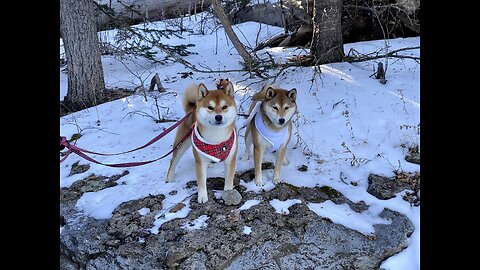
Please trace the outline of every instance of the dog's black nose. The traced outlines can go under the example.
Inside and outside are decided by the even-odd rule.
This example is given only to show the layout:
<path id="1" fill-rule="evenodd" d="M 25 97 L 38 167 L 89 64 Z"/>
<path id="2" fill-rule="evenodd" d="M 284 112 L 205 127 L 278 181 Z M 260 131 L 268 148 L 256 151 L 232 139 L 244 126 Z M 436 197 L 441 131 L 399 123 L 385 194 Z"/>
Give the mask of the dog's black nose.
<path id="1" fill-rule="evenodd" d="M 285 119 L 284 118 L 281 118 L 280 117 L 279 122 L 282 126 L 285 122 Z"/>
<path id="2" fill-rule="evenodd" d="M 215 118 L 216 121 L 218 122 L 222 121 L 222 117 L 223 119 L 222 115 L 216 115 Z"/>

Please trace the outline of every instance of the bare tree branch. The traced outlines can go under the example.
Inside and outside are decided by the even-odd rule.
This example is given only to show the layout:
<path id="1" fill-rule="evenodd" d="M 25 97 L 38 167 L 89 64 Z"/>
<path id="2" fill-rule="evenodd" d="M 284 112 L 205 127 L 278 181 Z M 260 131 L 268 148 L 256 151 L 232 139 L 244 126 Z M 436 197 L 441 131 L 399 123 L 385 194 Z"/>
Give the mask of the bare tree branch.
<path id="1" fill-rule="evenodd" d="M 345 57 L 344 61 L 351 63 L 355 62 L 359 62 L 373 60 L 388 57 L 393 58 L 412 59 L 418 62 L 419 62 L 420 58 L 420 57 L 405 55 L 398 54 L 398 52 L 410 50 L 420 49 L 420 46 L 417 46 L 413 47 L 408 47 L 395 50 L 389 52 L 385 54 L 379 54 L 378 52 L 374 55 L 369 54 L 367 55 L 360 54 L 357 56 L 350 56 L 350 52 L 349 55 Z"/>

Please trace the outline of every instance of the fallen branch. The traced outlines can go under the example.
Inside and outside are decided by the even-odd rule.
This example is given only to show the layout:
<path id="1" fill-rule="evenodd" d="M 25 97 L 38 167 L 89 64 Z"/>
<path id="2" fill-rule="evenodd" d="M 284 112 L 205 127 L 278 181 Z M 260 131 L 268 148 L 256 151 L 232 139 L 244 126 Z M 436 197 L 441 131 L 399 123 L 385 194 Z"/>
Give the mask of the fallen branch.
<path id="1" fill-rule="evenodd" d="M 399 52 L 409 50 L 420 49 L 420 45 L 415 47 L 408 47 L 395 50 L 389 52 L 385 54 L 379 54 L 378 51 L 375 55 L 369 56 L 372 54 L 360 54 L 357 56 L 350 56 L 350 52 L 358 53 L 357 51 L 353 50 L 351 50 L 347 56 L 346 55 L 343 61 L 351 63 L 356 62 L 360 62 L 372 60 L 389 57 L 391 58 L 412 59 L 419 63 L 420 57 L 410 56 L 406 55 L 402 55 L 396 54 Z"/>

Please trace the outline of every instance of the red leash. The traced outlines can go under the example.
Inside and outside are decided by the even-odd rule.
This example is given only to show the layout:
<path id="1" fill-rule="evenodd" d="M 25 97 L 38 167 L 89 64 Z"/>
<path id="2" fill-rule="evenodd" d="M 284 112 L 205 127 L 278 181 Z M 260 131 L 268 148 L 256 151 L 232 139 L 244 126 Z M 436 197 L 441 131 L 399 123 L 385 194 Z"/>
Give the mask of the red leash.
<path id="1" fill-rule="evenodd" d="M 77 149 L 83 152 L 93 154 L 105 156 L 110 156 L 124 154 L 136 151 L 144 148 L 154 143 L 169 133 L 174 129 L 180 125 L 184 120 L 192 114 L 192 112 L 188 113 L 190 114 L 185 115 L 185 116 L 170 127 L 142 146 L 138 147 L 134 149 L 118 153 L 100 153 L 83 149 L 79 147 L 75 146 Z M 59 144 L 66 146 L 65 144 L 62 144 L 62 140 Z"/>
<path id="2" fill-rule="evenodd" d="M 71 144 L 67 141 L 66 137 L 60 137 L 60 146 L 69 148 L 65 155 L 60 161 L 61 164 L 69 155 L 72 152 L 80 156 L 89 161 L 99 164 L 112 167 L 129 167 L 138 166 L 150 163 L 166 157 L 182 144 L 185 140 L 185 139 L 191 135 L 191 129 L 170 151 L 161 157 L 154 160 L 138 162 L 134 162 L 114 164 L 105 164 L 97 161 L 82 152 L 105 156 L 118 155 L 133 152 L 139 150 L 148 146 L 154 143 L 163 137 L 181 124 L 192 112 L 190 113 L 186 115 L 176 123 L 148 142 L 142 146 L 136 148 L 131 150 L 119 153 L 108 154 L 95 152 L 87 150 L 81 148 Z"/>
<path id="3" fill-rule="evenodd" d="M 70 151 L 89 161 L 102 165 L 112 167 L 130 167 L 139 166 L 151 163 L 159 160 L 169 155 L 170 154 L 177 148 L 191 135 L 192 131 L 191 128 L 186 134 L 169 152 L 158 158 L 153 160 L 137 162 L 118 163 L 116 164 L 108 164 L 100 162 L 88 156 L 82 152 L 79 148 L 74 145 L 68 144 L 68 141 L 66 147 L 69 149 L 66 154 L 62 159 L 60 162 L 63 162 L 70 153 Z"/>

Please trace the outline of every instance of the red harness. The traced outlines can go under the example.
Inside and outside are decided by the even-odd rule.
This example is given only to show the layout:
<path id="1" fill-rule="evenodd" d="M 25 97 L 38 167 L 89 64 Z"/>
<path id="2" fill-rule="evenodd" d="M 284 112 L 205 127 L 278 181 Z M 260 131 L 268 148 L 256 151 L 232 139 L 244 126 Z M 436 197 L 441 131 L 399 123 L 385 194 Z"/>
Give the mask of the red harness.
<path id="1" fill-rule="evenodd" d="M 194 147 L 204 156 L 210 159 L 214 162 L 220 162 L 225 160 L 228 156 L 233 146 L 235 139 L 235 130 L 232 130 L 231 136 L 225 141 L 215 145 L 207 143 L 201 136 L 198 132 L 195 123 L 192 126 L 192 142 Z"/>

